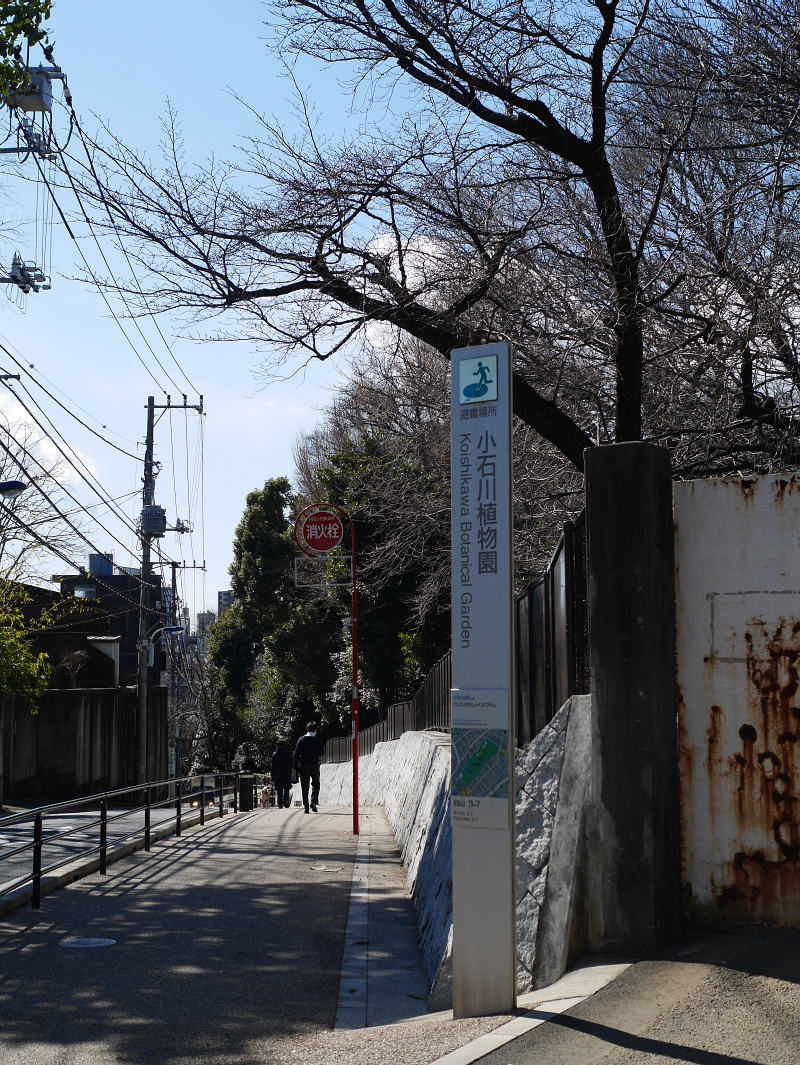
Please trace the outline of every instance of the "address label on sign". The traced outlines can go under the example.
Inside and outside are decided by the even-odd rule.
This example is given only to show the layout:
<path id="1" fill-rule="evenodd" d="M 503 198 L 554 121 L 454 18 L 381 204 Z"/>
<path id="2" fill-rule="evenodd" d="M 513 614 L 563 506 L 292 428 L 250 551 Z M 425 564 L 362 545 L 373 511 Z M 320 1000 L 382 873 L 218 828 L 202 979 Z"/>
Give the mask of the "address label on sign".
<path id="1" fill-rule="evenodd" d="M 453 689 L 451 693 L 451 818 L 452 824 L 480 828 L 508 829 L 509 825 L 509 704 L 508 691 L 503 689 Z"/>

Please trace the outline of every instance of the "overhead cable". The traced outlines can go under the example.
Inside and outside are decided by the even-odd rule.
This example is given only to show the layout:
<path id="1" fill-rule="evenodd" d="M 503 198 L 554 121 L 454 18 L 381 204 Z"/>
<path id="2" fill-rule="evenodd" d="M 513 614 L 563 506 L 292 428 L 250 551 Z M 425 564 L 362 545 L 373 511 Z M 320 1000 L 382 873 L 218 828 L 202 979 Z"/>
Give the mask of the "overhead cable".
<path id="1" fill-rule="evenodd" d="M 147 365 L 123 327 L 102 286 L 98 284 L 96 276 L 89 263 L 55 195 L 52 186 L 45 177 L 38 159 L 34 152 L 34 159 L 54 204 L 69 235 L 75 244 L 80 256 L 83 261 L 85 266 L 93 280 L 97 289 L 104 301 L 110 313 L 132 350 L 143 367 L 160 391 L 163 391 L 165 395 L 168 394 Z M 100 247 L 101 254 L 116 285 L 116 280 L 101 248 Z M 167 375 L 168 379 L 172 380 L 168 373 Z M 91 236 L 95 237 L 93 231 Z M 139 325 L 134 320 L 134 324 Z"/>
<path id="2" fill-rule="evenodd" d="M 120 238 L 119 245 L 125 257 L 140 296 L 151 319 L 169 354 L 183 377 L 194 392 L 199 395 L 199 391 L 188 377 L 180 363 L 175 356 L 171 347 L 164 336 L 159 324 L 151 309 L 137 276 L 123 241 Z M 90 152 L 81 126 L 73 107 L 70 107 L 71 119 L 77 129 L 88 163 L 90 171 L 98 190 L 111 226 L 116 232 L 117 226 L 107 200 L 103 186 L 95 169 L 93 160 Z"/>
<path id="3" fill-rule="evenodd" d="M 36 416 L 14 390 L 8 382 L 2 382 L 7 388 L 44 434 L 54 445 L 64 459 L 89 487 L 113 513 L 123 514 L 123 521 L 128 522 L 127 516 L 113 505 L 109 505 L 110 494 L 106 493 L 106 497 L 93 485 L 78 467 L 63 450 L 57 440 L 49 433 Z M 49 472 L 42 464 L 10 431 L 5 429 L 9 436 L 26 455 L 39 466 L 42 471 L 49 476 Z M 96 518 L 92 519 L 112 538 L 125 550 L 129 550 L 122 541 Z M 62 490 L 80 507 L 80 502 L 68 489 L 61 485 Z M 14 456 L 14 460 L 24 472 L 25 468 Z M 11 455 L 10 451 L 0 442 L 1 446 Z M 135 553 L 129 552 L 135 557 Z"/>
<path id="4" fill-rule="evenodd" d="M 23 370 L 39 388 L 63 410 L 82 426 L 99 439 L 121 453 L 140 462 L 142 461 L 142 457 L 129 452 L 104 437 L 80 418 L 40 383 L 30 371 L 32 364 L 25 365 L 0 341 L 0 348 L 15 364 L 19 368 Z"/>

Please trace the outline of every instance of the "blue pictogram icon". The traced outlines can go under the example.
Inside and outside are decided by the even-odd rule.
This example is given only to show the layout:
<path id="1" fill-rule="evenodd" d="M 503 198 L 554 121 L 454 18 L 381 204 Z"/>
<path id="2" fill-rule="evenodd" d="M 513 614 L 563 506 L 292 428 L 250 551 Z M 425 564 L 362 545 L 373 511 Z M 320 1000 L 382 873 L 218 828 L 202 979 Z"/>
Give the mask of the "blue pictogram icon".
<path id="1" fill-rule="evenodd" d="M 468 384 L 462 391 L 465 398 L 471 400 L 478 399 L 488 395 L 490 385 L 495 383 L 490 377 L 490 369 L 482 361 L 478 361 L 478 366 L 472 376 L 478 376 L 478 381 Z"/>

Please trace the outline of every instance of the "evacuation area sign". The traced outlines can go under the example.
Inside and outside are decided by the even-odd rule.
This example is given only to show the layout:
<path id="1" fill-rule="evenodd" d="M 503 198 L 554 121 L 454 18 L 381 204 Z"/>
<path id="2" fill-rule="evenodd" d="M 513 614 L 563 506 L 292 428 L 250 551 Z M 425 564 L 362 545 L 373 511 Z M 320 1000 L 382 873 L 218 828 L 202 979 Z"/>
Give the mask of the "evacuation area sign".
<path id="1" fill-rule="evenodd" d="M 508 691 L 495 689 L 453 689 L 451 693 L 451 818 L 453 824 L 479 828 L 507 828 L 509 819 L 509 764 Z"/>
<path id="2" fill-rule="evenodd" d="M 296 542 L 301 550 L 308 555 L 320 555 L 332 551 L 340 545 L 343 537 L 343 524 L 341 518 L 334 512 L 323 507 L 312 512 L 303 511 L 296 520 L 294 529 Z"/>

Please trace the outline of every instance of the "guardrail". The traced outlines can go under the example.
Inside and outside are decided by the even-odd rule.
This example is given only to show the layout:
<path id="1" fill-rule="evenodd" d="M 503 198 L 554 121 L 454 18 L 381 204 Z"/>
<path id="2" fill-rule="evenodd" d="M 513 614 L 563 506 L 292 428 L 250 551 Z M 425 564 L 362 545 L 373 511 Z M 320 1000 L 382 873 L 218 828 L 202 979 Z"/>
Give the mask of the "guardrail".
<path id="1" fill-rule="evenodd" d="M 99 854 L 99 873 L 106 875 L 108 848 L 136 837 L 143 837 L 145 851 L 152 849 L 152 810 L 174 807 L 174 816 L 159 820 L 158 829 L 174 821 L 174 834 L 180 837 L 185 806 L 199 809 L 199 824 L 204 824 L 209 809 L 220 818 L 225 814 L 227 800 L 231 802 L 234 814 L 239 810 L 240 773 L 222 773 L 218 774 L 199 774 L 136 785 L 31 809 L 0 818 L 0 838 L 10 830 L 30 823 L 32 838 L 0 852 L 0 898 L 31 883 L 31 908 L 40 908 L 42 877 L 80 859 Z M 45 864 L 45 848 L 57 842 L 89 832 L 98 829 L 98 843 L 77 852 L 71 851 L 50 864 Z M 48 817 L 90 810 L 94 806 L 98 807 L 99 817 L 45 836 L 45 822 Z M 3 862 L 32 851 L 31 871 L 3 883 Z M 108 840 L 108 826 L 123 818 L 135 817 L 139 812 L 144 820 L 132 830 Z M 131 795 L 142 796 L 142 807 L 113 808 L 113 804 Z M 266 781 L 261 774 L 246 774 L 253 779 L 254 788 Z"/>

